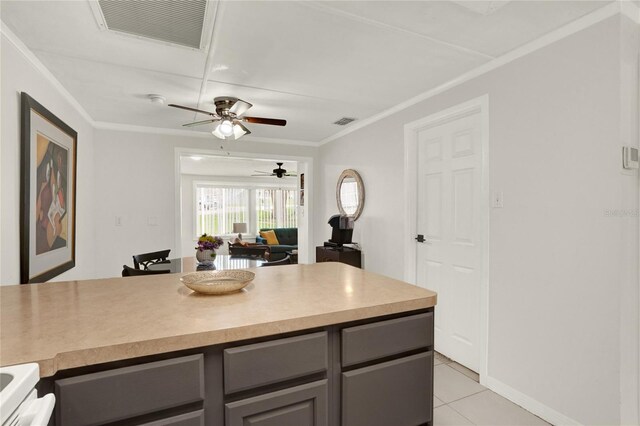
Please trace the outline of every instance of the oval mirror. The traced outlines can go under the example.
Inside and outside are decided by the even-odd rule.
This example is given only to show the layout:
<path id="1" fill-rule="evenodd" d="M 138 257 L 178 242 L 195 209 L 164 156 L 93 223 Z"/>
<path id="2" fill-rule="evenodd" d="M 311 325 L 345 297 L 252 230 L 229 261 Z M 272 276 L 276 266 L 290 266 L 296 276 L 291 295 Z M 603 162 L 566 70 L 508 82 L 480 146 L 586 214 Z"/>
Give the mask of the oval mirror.
<path id="1" fill-rule="evenodd" d="M 363 209 L 365 196 L 363 182 L 359 174 L 354 169 L 347 169 L 342 172 L 338 180 L 336 190 L 336 199 L 339 210 L 341 214 L 351 217 L 356 221 L 360 215 Z"/>

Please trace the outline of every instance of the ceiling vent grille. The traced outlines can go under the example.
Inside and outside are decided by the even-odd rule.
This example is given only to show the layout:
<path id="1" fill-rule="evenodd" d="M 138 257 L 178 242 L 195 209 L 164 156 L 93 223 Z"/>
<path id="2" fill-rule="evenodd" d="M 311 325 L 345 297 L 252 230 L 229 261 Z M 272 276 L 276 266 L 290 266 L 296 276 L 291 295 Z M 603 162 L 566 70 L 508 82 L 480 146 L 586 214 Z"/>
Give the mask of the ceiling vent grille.
<path id="1" fill-rule="evenodd" d="M 341 126 L 344 126 L 356 120 L 356 118 L 346 117 L 344 117 L 338 120 L 333 123 L 334 124 Z"/>
<path id="2" fill-rule="evenodd" d="M 107 29 L 133 35 L 198 49 L 202 48 L 202 38 L 207 4 L 207 0 L 191 0 L 187 1 L 177 0 L 154 1 L 142 0 L 99 0 L 98 3 Z"/>

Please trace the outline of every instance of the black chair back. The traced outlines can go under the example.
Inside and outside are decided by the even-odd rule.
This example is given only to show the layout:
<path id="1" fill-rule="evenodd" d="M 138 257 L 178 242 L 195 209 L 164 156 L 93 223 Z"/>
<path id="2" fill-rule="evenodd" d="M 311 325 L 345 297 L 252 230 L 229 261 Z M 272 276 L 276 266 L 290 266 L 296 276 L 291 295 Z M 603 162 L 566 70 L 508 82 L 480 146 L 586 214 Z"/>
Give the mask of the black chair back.
<path id="1" fill-rule="evenodd" d="M 147 270 L 149 265 L 159 263 L 166 263 L 169 261 L 167 259 L 170 253 L 170 249 L 160 251 L 133 255 L 133 261 L 135 269 L 141 269 L 142 264 L 142 269 Z"/>
<path id="2" fill-rule="evenodd" d="M 139 276 L 151 275 L 166 274 L 170 273 L 170 269 L 164 270 L 143 270 L 132 268 L 126 265 L 123 265 L 122 277 Z"/>

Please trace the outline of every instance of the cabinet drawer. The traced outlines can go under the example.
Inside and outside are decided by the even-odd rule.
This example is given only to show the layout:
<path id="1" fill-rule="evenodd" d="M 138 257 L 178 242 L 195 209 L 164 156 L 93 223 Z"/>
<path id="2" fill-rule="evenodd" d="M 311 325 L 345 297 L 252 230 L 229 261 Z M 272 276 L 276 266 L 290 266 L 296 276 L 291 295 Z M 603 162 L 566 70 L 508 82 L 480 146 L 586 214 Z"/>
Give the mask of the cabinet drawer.
<path id="1" fill-rule="evenodd" d="M 204 410 L 200 410 L 188 413 L 174 416 L 149 423 L 145 423 L 139 426 L 204 426 Z"/>
<path id="2" fill-rule="evenodd" d="M 55 382 L 56 408 L 56 424 L 68 426 L 79 425 L 95 425 L 111 422 L 204 400 L 203 354 L 194 355 L 111 370 L 58 380 Z"/>
<path id="3" fill-rule="evenodd" d="M 342 426 L 413 426 L 425 423 L 432 419 L 432 374 L 433 352 L 427 352 L 347 372 L 342 374 Z"/>
<path id="4" fill-rule="evenodd" d="M 316 333 L 226 349 L 224 353 L 224 385 L 226 394 L 287 380 L 311 374 L 325 371 L 328 365 L 327 332 Z"/>
<path id="5" fill-rule="evenodd" d="M 424 348 L 433 344 L 433 312 L 421 314 L 342 329 L 342 366 L 348 366 L 398 354 L 416 349 Z"/>
<path id="6" fill-rule="evenodd" d="M 327 387 L 327 379 L 306 384 L 226 404 L 225 409 L 225 426 L 324 426 L 328 424 Z"/>

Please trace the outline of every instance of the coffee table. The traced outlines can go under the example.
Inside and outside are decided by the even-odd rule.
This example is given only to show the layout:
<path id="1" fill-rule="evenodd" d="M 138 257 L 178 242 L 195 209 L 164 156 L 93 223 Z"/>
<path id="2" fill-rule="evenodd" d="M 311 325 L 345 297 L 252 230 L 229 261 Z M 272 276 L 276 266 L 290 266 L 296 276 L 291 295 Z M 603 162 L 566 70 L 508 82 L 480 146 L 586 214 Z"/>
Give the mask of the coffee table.
<path id="1" fill-rule="evenodd" d="M 286 254 L 289 256 L 291 264 L 297 264 L 298 262 L 298 255 L 297 251 L 295 252 L 291 251 L 287 251 Z"/>

